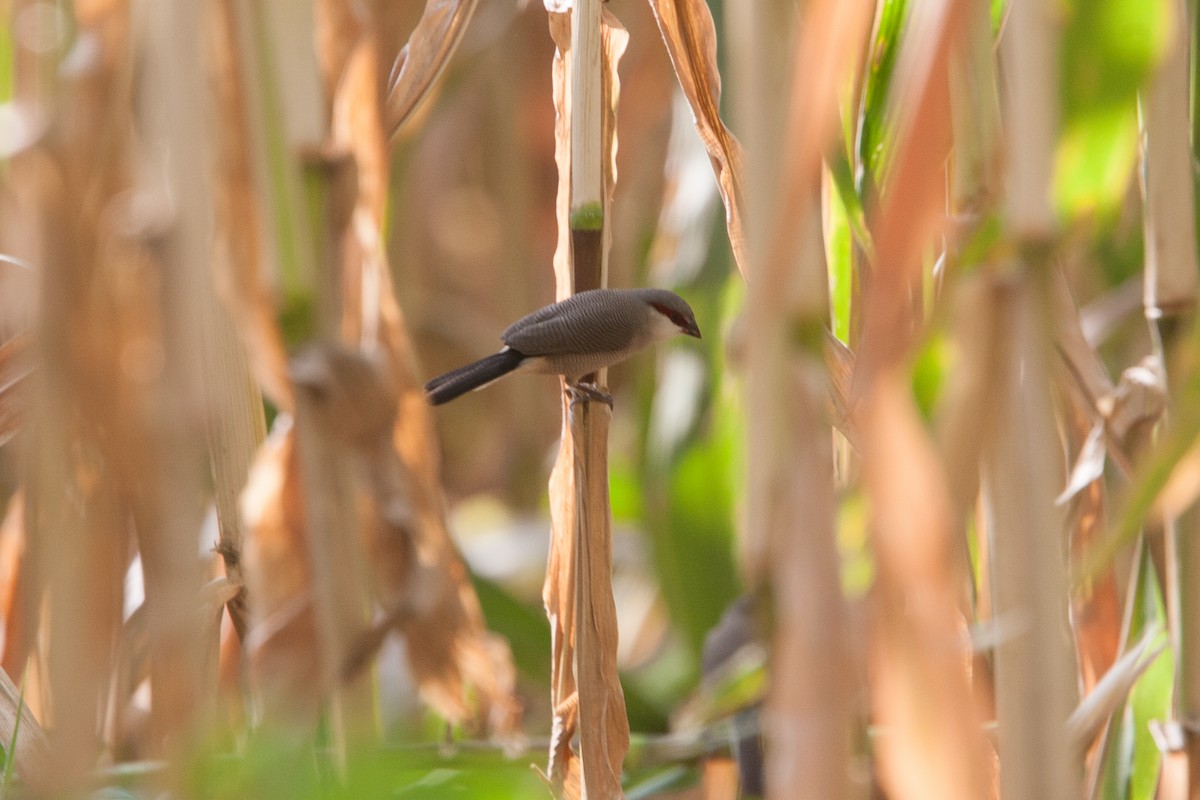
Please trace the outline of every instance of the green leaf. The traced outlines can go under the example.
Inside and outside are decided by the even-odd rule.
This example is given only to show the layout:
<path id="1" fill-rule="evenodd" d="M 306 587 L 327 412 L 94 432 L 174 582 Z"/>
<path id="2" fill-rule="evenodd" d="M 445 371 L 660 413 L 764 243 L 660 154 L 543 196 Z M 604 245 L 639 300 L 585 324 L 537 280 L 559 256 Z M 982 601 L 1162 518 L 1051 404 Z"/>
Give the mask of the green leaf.
<path id="1" fill-rule="evenodd" d="M 734 561 L 734 498 L 730 466 L 736 462 L 742 420 L 728 403 L 718 403 L 711 436 L 690 443 L 666 465 L 648 470 L 647 508 L 647 529 L 652 543 L 656 571 L 673 621 L 678 625 L 692 651 L 698 658 L 707 632 L 716 623 L 726 606 L 740 593 Z"/>
<path id="2" fill-rule="evenodd" d="M 876 36 L 871 45 L 870 58 L 863 92 L 857 155 L 860 168 L 857 193 L 860 198 L 870 198 L 883 179 L 889 154 L 888 141 L 891 135 L 892 121 L 886 112 L 891 88 L 891 82 L 900 47 L 900 39 L 907 16 L 907 0 L 884 0 L 879 13 Z"/>

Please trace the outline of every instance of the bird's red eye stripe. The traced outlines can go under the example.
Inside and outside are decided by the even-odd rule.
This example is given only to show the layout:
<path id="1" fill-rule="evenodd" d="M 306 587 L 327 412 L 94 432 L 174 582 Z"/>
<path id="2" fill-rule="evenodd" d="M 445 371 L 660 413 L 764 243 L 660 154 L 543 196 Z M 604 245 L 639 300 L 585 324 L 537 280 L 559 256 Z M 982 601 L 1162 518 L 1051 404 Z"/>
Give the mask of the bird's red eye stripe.
<path id="1" fill-rule="evenodd" d="M 652 303 L 651 305 L 662 314 L 667 317 L 675 324 L 679 326 L 685 326 L 685 321 L 679 313 L 668 307 L 658 303 Z"/>

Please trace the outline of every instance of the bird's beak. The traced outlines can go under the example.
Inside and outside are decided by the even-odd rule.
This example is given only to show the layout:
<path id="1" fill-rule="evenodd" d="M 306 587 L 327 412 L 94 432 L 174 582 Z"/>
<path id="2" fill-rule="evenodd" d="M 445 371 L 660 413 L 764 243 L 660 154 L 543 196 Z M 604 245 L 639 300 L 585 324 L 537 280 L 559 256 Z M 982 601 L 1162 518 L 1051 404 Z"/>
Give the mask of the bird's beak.
<path id="1" fill-rule="evenodd" d="M 685 328 L 681 329 L 682 332 L 689 336 L 699 339 L 702 339 L 701 334 L 697 324 L 694 320 L 690 320 Z"/>

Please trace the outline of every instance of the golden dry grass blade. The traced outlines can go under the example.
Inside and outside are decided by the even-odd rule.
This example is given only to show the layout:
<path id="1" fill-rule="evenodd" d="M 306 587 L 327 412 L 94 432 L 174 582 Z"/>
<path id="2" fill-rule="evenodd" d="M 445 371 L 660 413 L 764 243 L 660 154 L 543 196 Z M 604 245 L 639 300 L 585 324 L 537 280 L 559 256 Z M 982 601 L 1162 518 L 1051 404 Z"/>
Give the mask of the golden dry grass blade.
<path id="1" fill-rule="evenodd" d="M 423 15 L 396 60 L 387 87 L 386 120 L 389 137 L 394 136 L 397 131 L 429 94 L 457 47 L 478 4 L 478 0 L 427 0 Z"/>
<path id="2" fill-rule="evenodd" d="M 214 199 L 218 210 L 214 258 L 217 287 L 223 287 L 224 308 L 211 296 L 204 303 L 206 389 L 210 408 L 206 428 L 219 530 L 218 553 L 222 556 L 227 577 L 242 586 L 243 522 L 238 510 L 238 498 L 246 482 L 253 456 L 267 433 L 261 385 L 268 385 L 283 409 L 290 407 L 290 387 L 281 371 L 284 357 L 281 336 L 273 323 L 272 304 L 263 280 L 262 225 L 251 154 L 252 141 L 246 111 L 247 93 L 242 76 L 242 32 L 234 0 L 223 0 L 212 5 L 210 45 L 213 56 L 213 82 L 217 101 L 223 110 L 217 128 L 218 146 Z M 239 638 L 245 637 L 250 619 L 243 591 L 229 604 L 229 614 Z M 239 334 L 243 333 L 253 353 L 258 383 L 253 382 L 248 356 Z"/>
<path id="3" fill-rule="evenodd" d="M 1085 404 L 1101 412 L 1101 401 L 1114 390 L 1112 381 L 1096 351 L 1089 343 L 1083 329 L 1080 314 L 1063 271 L 1055 270 L 1053 280 L 1054 317 L 1056 325 L 1056 342 L 1063 365 L 1072 380 L 1068 387 L 1080 395 Z"/>
<path id="4" fill-rule="evenodd" d="M 369 26 L 371 10 L 367 4 L 338 2 L 334 0 L 315 0 L 312 5 L 314 13 L 314 43 L 325 91 L 324 97 L 328 108 L 334 102 L 344 70 L 354 48 L 359 45 Z M 377 105 L 373 103 L 367 108 L 373 108 Z"/>
<path id="5" fill-rule="evenodd" d="M 218 523 L 218 541 L 215 550 L 222 558 L 226 575 L 239 587 L 244 583 L 242 572 L 242 553 L 244 546 L 244 527 L 238 509 L 238 498 L 245 485 L 254 454 L 266 435 L 266 423 L 262 395 L 252 380 L 244 352 L 229 319 L 214 297 L 209 297 L 205 309 L 206 340 L 205 345 L 205 384 L 210 410 L 206 424 L 207 442 L 213 482 L 212 488 Z M 248 612 L 244 592 L 239 592 L 228 606 L 230 617 L 239 637 L 244 638 L 248 628 Z"/>
<path id="6" fill-rule="evenodd" d="M 696 129 L 708 152 L 725 206 L 728 234 L 739 269 L 747 276 L 747 258 L 740 184 L 743 160 L 741 146 L 720 118 L 721 79 L 717 67 L 716 47 L 717 37 L 711 12 L 704 0 L 649 0 L 682 89 L 692 109 Z"/>
<path id="7" fill-rule="evenodd" d="M 1001 121 L 990 5 L 982 0 L 970 0 L 967 13 L 966 32 L 950 67 L 950 87 L 954 134 L 954 156 L 951 177 L 952 213 L 973 216 L 986 213 L 998 194 Z"/>
<path id="8" fill-rule="evenodd" d="M 952 299 L 953 335 L 961 350 L 960 366 L 951 373 L 944 399 L 938 411 L 937 432 L 956 522 L 965 529 L 967 517 L 979 496 L 979 460 L 982 450 L 995 434 L 994 417 L 989 414 L 980 414 L 979 409 L 986 408 L 997 391 L 998 371 L 1003 353 L 994 288 L 990 280 L 981 276 L 967 276 L 955 287 Z M 977 586 L 980 602 L 987 603 L 987 592 Z"/>
<path id="9" fill-rule="evenodd" d="M 547 778 L 562 798 L 580 797 L 578 758 L 570 747 L 578 725 L 578 697 L 575 671 L 575 607 L 574 594 L 577 590 L 574 576 L 577 542 L 575 532 L 578 496 L 575 462 L 575 437 L 571 435 L 569 408 L 563 407 L 563 435 L 558 456 L 550 477 L 549 489 L 552 531 L 543 592 L 543 599 L 550 627 L 552 649 L 551 658 L 551 697 L 553 712 Z"/>

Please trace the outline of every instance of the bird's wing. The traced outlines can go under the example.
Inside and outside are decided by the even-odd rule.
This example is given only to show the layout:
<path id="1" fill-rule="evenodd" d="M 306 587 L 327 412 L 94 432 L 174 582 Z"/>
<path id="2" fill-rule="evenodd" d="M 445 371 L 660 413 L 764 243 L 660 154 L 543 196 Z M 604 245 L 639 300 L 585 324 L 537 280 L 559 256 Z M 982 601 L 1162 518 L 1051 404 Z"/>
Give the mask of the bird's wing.
<path id="1" fill-rule="evenodd" d="M 623 351 L 632 344 L 640 309 L 625 298 L 616 295 L 603 297 L 575 295 L 567 300 L 541 308 L 511 325 L 501 336 L 503 342 L 514 349 L 531 356 L 571 353 L 602 353 Z"/>

